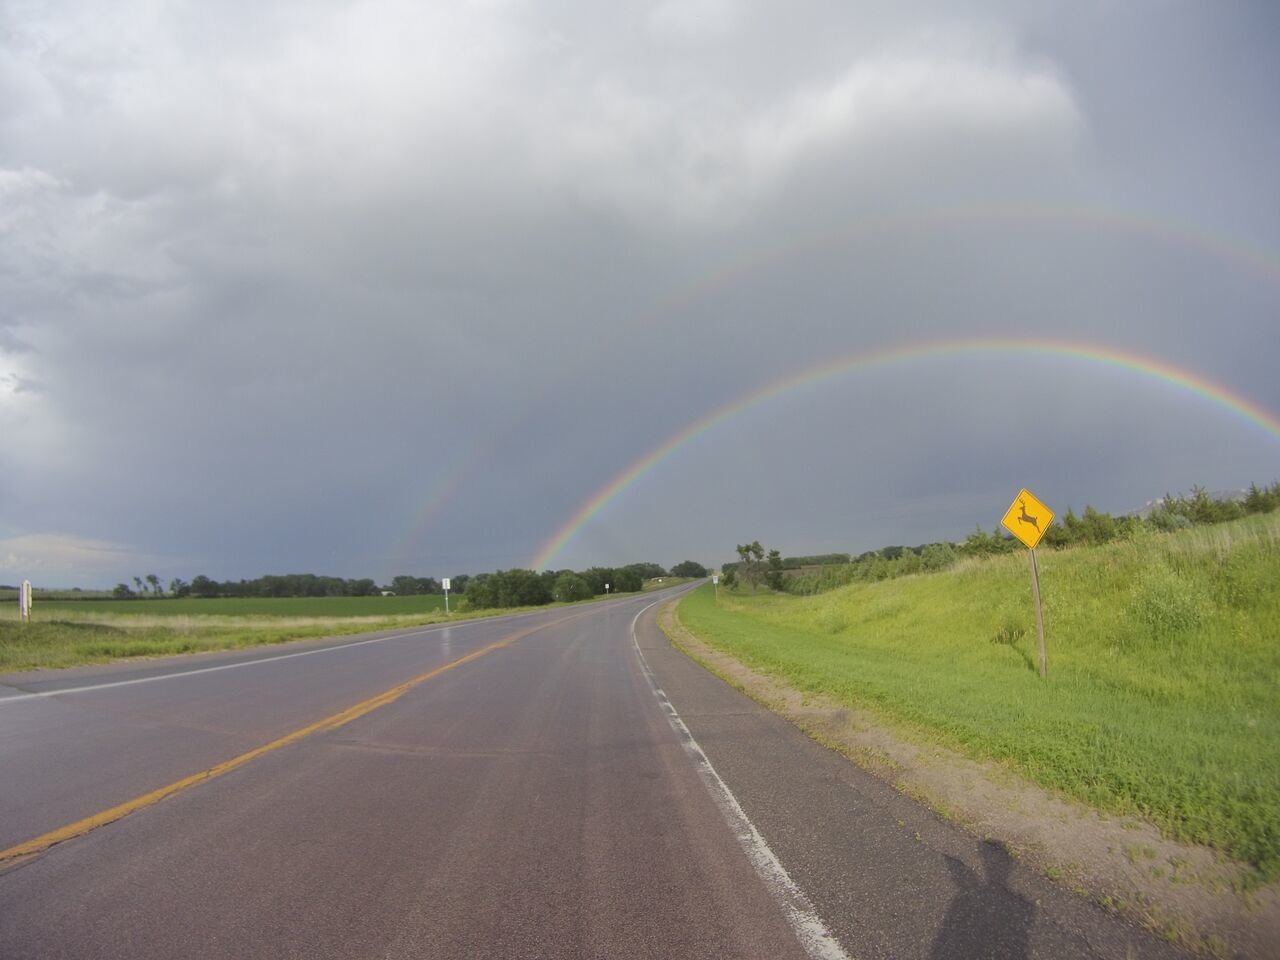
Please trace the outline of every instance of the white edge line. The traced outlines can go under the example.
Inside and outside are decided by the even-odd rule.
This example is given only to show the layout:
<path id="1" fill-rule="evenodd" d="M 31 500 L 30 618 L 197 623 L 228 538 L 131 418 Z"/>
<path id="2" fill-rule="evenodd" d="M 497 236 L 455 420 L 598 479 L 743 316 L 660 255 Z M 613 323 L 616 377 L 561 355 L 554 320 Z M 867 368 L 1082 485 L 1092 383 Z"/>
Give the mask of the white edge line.
<path id="1" fill-rule="evenodd" d="M 245 667 L 316 654 L 344 650 L 371 644 L 420 636 L 448 628 L 499 622 L 538 615 L 534 612 L 432 625 L 422 630 L 398 633 L 326 646 L 309 650 L 252 659 L 231 663 L 126 680 L 33 692 L 26 692 L 9 696 L 0 696 L 0 706 L 7 703 L 101 690 Z"/>
<path id="2" fill-rule="evenodd" d="M 641 667 L 654 694 L 701 778 L 764 884 L 778 902 L 804 950 L 812 960 L 851 960 L 850 956 L 818 915 L 811 901 L 792 879 L 703 751 L 657 681 L 639 645 L 636 627 L 639 617 L 662 600 L 657 600 L 638 611 L 631 623 L 631 636 Z"/>

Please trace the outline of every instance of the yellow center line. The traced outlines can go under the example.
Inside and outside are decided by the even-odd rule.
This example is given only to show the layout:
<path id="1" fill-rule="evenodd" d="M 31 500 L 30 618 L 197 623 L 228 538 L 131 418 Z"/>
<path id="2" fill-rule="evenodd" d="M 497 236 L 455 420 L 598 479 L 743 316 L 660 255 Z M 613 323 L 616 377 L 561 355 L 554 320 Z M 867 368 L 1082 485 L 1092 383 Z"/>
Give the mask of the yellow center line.
<path id="1" fill-rule="evenodd" d="M 537 632 L 586 615 L 577 614 L 510 635 L 438 667 L 414 677 L 390 689 L 339 712 L 209 768 L 95 814 L 0 851 L 0 866 L 6 866 L 39 854 L 57 844 L 80 836 L 158 802 L 192 786 L 215 779 L 257 758 L 318 732 L 335 729 L 396 701 L 409 690 L 448 671 L 484 656 Z"/>

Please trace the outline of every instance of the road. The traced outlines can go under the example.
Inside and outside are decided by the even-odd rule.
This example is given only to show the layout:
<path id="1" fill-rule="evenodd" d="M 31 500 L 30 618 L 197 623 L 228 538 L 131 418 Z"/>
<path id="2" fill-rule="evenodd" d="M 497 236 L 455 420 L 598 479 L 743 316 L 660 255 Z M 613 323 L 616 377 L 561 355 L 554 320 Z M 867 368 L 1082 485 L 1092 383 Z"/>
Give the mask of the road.
<path id="1" fill-rule="evenodd" d="M 907 800 L 713 677 L 671 648 L 654 624 L 654 597 L 637 597 L 522 616 L 232 653 L 0 679 L 0 958 L 320 957 L 679 958 L 1181 956 L 1172 947 L 1076 898 Z"/>

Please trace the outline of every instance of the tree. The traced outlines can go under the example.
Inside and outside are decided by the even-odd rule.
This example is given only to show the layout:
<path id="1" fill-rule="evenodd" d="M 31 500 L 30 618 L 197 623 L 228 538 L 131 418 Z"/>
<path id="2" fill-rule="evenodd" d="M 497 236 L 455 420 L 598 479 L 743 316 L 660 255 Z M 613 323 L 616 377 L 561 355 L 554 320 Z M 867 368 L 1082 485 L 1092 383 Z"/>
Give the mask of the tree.
<path id="1" fill-rule="evenodd" d="M 1052 548 L 1061 548 L 1069 545 L 1070 537 L 1064 524 L 1061 519 L 1055 519 L 1044 532 L 1042 544 Z"/>
<path id="2" fill-rule="evenodd" d="M 921 556 L 913 550 L 909 548 L 904 548 L 898 559 L 898 575 L 903 576 L 919 573 L 923 566 Z"/>
<path id="3" fill-rule="evenodd" d="M 950 543 L 934 543 L 924 547 L 921 556 L 923 568 L 926 572 L 934 572 L 946 569 L 955 564 L 957 558 L 955 552 Z"/>
<path id="4" fill-rule="evenodd" d="M 812 566 L 825 566 L 851 563 L 851 556 L 847 553 L 828 553 L 830 554 L 811 555 L 795 557 L 783 557 L 783 564 L 785 569 L 793 569 Z"/>
<path id="5" fill-rule="evenodd" d="M 198 575 L 193 578 L 191 585 L 191 594 L 196 597 L 209 598 L 218 596 L 219 592 L 219 585 L 208 577 L 204 575 Z"/>
<path id="6" fill-rule="evenodd" d="M 399 596 L 410 596 L 419 594 L 419 583 L 418 578 L 406 575 L 400 575 L 393 577 L 389 589 Z"/>
<path id="7" fill-rule="evenodd" d="M 1215 514 L 1215 503 L 1204 486 L 1194 485 L 1192 489 L 1192 495 L 1189 506 L 1190 518 L 1195 524 L 1206 524 L 1213 523 L 1217 518 Z"/>
<path id="8" fill-rule="evenodd" d="M 529 570 L 514 569 L 478 575 L 468 581 L 465 599 L 467 609 L 502 608 L 543 605 L 552 601 L 552 586 L 541 575 Z"/>
<path id="9" fill-rule="evenodd" d="M 606 592 L 605 587 L 606 583 L 610 586 L 610 590 L 614 589 L 616 582 L 616 571 L 612 568 L 592 567 L 585 571 L 581 575 L 591 587 L 593 595 L 602 595 Z"/>
<path id="10" fill-rule="evenodd" d="M 133 581 L 135 585 L 137 593 L 142 594 L 144 591 L 143 582 L 141 578 L 137 576 L 133 576 Z"/>
<path id="11" fill-rule="evenodd" d="M 180 578 L 174 578 L 169 585 L 169 591 L 174 597 L 181 598 L 188 597 L 191 593 L 191 585 Z"/>
<path id="12" fill-rule="evenodd" d="M 1243 502 L 1243 507 L 1246 513 L 1264 513 L 1274 511 L 1280 504 L 1280 482 L 1277 482 L 1266 488 L 1259 488 L 1256 483 L 1251 483 L 1249 490 Z"/>
<path id="13" fill-rule="evenodd" d="M 989 556 L 1012 551 L 1017 543 L 1013 538 L 1004 536 L 998 527 L 989 535 L 978 525 L 973 533 L 969 534 L 961 547 L 961 551 L 967 556 Z M 1071 522 L 1080 523 L 1069 509 L 1066 521 L 1069 531 Z"/>
<path id="14" fill-rule="evenodd" d="M 644 563 L 636 563 L 627 565 L 624 569 L 633 570 L 639 575 L 642 580 L 647 580 L 665 577 L 668 575 L 666 570 L 656 563 L 648 562 Z"/>
<path id="15" fill-rule="evenodd" d="M 114 599 L 129 599 L 135 596 L 134 592 L 124 583 L 119 583 L 113 588 L 112 595 Z"/>
<path id="16" fill-rule="evenodd" d="M 552 594 L 557 602 L 572 602 L 589 599 L 592 595 L 590 586 L 584 578 L 571 571 L 565 571 L 556 578 Z"/>
<path id="17" fill-rule="evenodd" d="M 745 582 L 749 584 L 754 592 L 760 577 L 760 566 L 764 559 L 765 552 L 759 541 L 755 540 L 748 544 L 737 545 L 736 549 L 740 559 L 738 567 L 738 576 Z"/>
<path id="18" fill-rule="evenodd" d="M 1101 512 L 1086 504 L 1084 515 L 1081 521 L 1085 541 L 1092 545 L 1098 545 L 1111 541 L 1115 536 L 1115 522 L 1109 513 Z"/>
<path id="19" fill-rule="evenodd" d="M 492 581 L 493 575 L 485 573 L 470 577 L 466 585 L 465 598 L 465 607 L 472 610 L 492 608 L 496 606 L 496 588 Z"/>
<path id="20" fill-rule="evenodd" d="M 708 575 L 707 569 L 702 565 L 691 560 L 687 560 L 673 566 L 670 572 L 672 576 L 679 577 L 702 578 Z"/>
<path id="21" fill-rule="evenodd" d="M 643 588 L 643 581 L 641 575 L 634 569 L 630 567 L 615 570 L 615 579 L 612 585 L 612 592 L 640 592 Z"/>
<path id="22" fill-rule="evenodd" d="M 784 588 L 783 560 L 779 550 L 774 549 L 768 552 L 768 567 L 765 577 L 766 582 L 770 589 L 781 592 Z"/>
<path id="23" fill-rule="evenodd" d="M 540 572 L 538 575 L 544 586 L 548 595 L 554 600 L 555 598 L 554 590 L 556 582 L 562 574 L 573 572 L 567 569 L 553 570 L 548 569 Z"/>
<path id="24" fill-rule="evenodd" d="M 266 575 L 253 582 L 250 589 L 251 593 L 259 596 L 272 598 L 289 596 L 292 591 L 289 578 L 281 576 Z"/>
<path id="25" fill-rule="evenodd" d="M 521 569 L 513 569 L 505 572 L 499 595 L 503 606 L 533 606 L 545 604 L 551 601 L 551 586 L 534 571 Z"/>

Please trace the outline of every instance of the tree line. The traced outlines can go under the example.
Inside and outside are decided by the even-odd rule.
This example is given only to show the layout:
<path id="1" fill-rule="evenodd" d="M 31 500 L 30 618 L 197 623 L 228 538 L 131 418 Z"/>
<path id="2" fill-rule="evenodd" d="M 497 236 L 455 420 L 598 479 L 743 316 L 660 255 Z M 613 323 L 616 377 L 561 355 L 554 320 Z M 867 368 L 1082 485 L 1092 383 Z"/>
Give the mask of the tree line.
<path id="1" fill-rule="evenodd" d="M 466 607 L 480 609 L 543 605 L 555 601 L 570 602 L 608 593 L 641 591 L 644 580 L 668 576 L 697 577 L 707 576 L 706 568 L 693 561 L 683 561 L 668 571 L 656 563 L 636 563 L 616 568 L 594 567 L 582 572 L 567 570 L 552 571 L 504 570 L 474 575 L 462 574 L 450 578 L 450 594 L 462 596 Z M 170 581 L 167 592 L 156 574 L 133 578 L 134 587 L 119 582 L 111 593 L 116 599 L 132 599 L 174 597 L 217 598 L 356 597 L 392 593 L 399 596 L 443 594 L 442 584 L 434 578 L 398 575 L 381 587 L 371 578 L 351 579 L 310 574 L 268 575 L 252 579 L 218 581 L 201 574 L 188 582 L 180 578 Z"/>
<path id="2" fill-rule="evenodd" d="M 372 578 L 350 579 L 309 574 L 266 575 L 253 579 L 218 581 L 199 574 L 189 582 L 181 578 L 171 579 L 167 592 L 160 586 L 158 578 L 151 575 L 145 578 L 133 577 L 136 590 L 125 583 L 118 583 L 112 591 L 113 598 L 130 599 L 165 597 L 182 598 L 188 597 L 207 598 L 232 597 L 238 598 L 261 597 L 342 597 L 375 595 L 383 591 Z M 150 585 L 151 589 L 144 588 L 144 583 Z"/>
<path id="3" fill-rule="evenodd" d="M 638 563 L 615 568 L 595 567 L 579 572 L 566 569 L 537 572 L 517 569 L 475 575 L 469 579 L 464 600 L 464 609 L 486 609 L 544 605 L 553 602 L 572 602 L 602 595 L 640 591 L 645 580 L 674 576 L 681 577 L 701 577 L 707 575 L 706 568 L 693 561 L 683 561 L 668 571 L 654 563 Z"/>
<path id="4" fill-rule="evenodd" d="M 872 582 L 920 573 L 936 572 L 948 569 L 965 557 L 985 557 L 1023 549 L 1020 543 L 997 526 L 988 534 L 980 525 L 961 542 L 937 542 L 911 547 L 895 545 L 857 555 L 831 554 L 822 556 L 840 558 L 826 565 L 805 562 L 792 565 L 775 550 L 765 551 L 758 541 L 736 547 L 740 560 L 722 565 L 725 584 L 731 588 L 741 585 L 755 589 L 761 583 L 774 590 L 801 595 L 821 593 L 855 582 Z M 1052 549 L 1104 544 L 1116 540 L 1225 522 L 1280 509 L 1280 481 L 1263 488 L 1253 483 L 1241 498 L 1215 498 L 1204 488 L 1196 485 L 1188 496 L 1166 494 L 1145 516 L 1131 514 L 1116 516 L 1088 505 L 1080 516 L 1070 508 L 1047 529 L 1041 544 Z M 787 575 L 784 571 L 817 565 L 816 571 Z M 793 558 L 807 562 L 819 558 Z"/>

